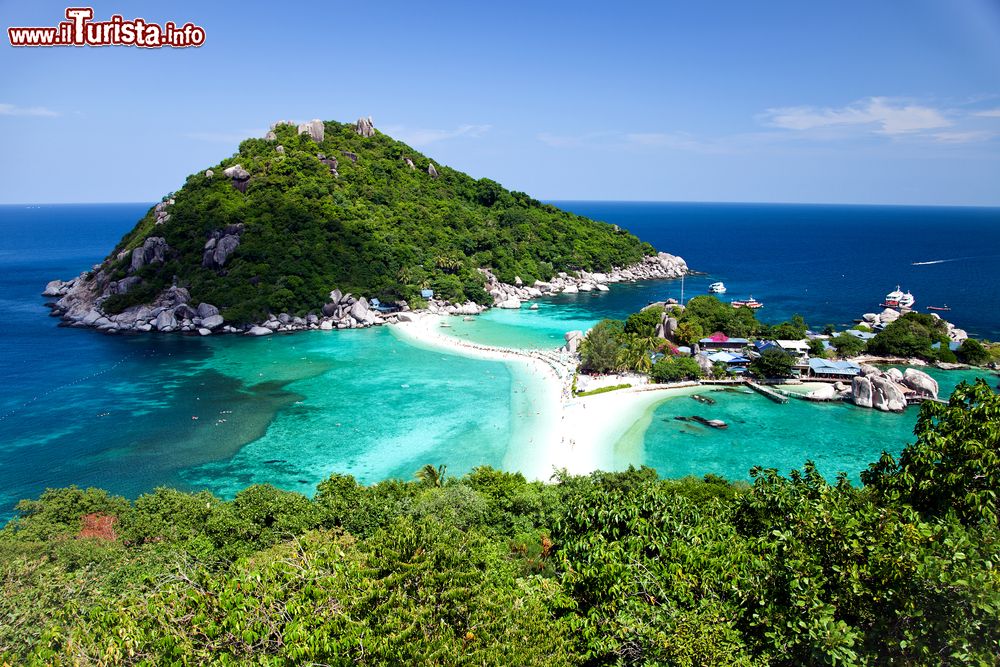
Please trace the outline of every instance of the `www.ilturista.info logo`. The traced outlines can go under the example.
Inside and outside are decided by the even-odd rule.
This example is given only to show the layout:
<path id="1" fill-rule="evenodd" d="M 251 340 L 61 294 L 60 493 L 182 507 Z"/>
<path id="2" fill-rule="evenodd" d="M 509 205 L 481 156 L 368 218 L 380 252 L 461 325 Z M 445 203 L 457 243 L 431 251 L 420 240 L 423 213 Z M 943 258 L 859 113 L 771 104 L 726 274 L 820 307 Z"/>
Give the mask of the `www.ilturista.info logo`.
<path id="1" fill-rule="evenodd" d="M 126 20 L 120 15 L 114 15 L 107 21 L 93 22 L 94 10 L 88 7 L 73 7 L 65 9 L 66 20 L 53 27 L 9 27 L 8 32 L 10 43 L 13 47 L 43 46 L 134 46 L 146 48 L 170 47 L 174 48 L 199 47 L 205 42 L 205 30 L 189 22 L 179 27 L 173 22 L 166 22 L 163 26 L 138 18 Z"/>

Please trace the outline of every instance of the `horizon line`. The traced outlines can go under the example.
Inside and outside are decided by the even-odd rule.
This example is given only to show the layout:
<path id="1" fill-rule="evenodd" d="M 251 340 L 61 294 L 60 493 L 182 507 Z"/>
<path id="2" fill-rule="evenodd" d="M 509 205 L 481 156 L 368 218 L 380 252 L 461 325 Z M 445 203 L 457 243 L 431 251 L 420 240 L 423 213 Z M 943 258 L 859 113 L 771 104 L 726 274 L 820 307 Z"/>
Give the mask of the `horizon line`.
<path id="1" fill-rule="evenodd" d="M 799 201 L 783 201 L 679 200 L 633 199 L 589 199 L 567 198 L 547 198 L 531 197 L 544 203 L 565 202 L 596 203 L 645 204 L 670 204 L 775 206 L 883 207 L 888 208 L 961 208 L 1000 209 L 1000 202 L 993 204 L 923 204 L 889 203 L 831 202 Z M 163 198 L 150 200 L 69 202 L 0 202 L 0 206 L 16 206 L 20 207 L 41 206 L 84 206 L 145 204 L 154 205 Z"/>

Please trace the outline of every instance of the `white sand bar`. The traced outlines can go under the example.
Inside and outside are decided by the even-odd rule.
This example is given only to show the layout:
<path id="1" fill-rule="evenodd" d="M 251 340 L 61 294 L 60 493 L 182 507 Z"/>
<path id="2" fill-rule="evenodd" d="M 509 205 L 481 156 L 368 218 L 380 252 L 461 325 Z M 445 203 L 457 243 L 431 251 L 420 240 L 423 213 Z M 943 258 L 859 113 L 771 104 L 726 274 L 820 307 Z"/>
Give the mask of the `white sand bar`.
<path id="1" fill-rule="evenodd" d="M 569 397 L 575 362 L 570 355 L 552 350 L 526 350 L 502 348 L 474 343 L 441 333 L 441 321 L 447 321 L 447 316 L 423 315 L 413 322 L 398 323 L 389 327 L 393 334 L 416 346 L 474 358 L 504 362 L 511 368 L 514 387 L 513 408 L 515 421 L 512 439 L 503 462 L 504 469 L 520 472 L 530 479 L 548 480 L 555 470 L 564 468 L 574 474 L 585 474 L 598 469 L 614 470 L 616 445 L 633 446 L 648 426 L 655 405 L 674 396 L 695 393 L 700 389 L 699 383 L 689 382 L 672 385 L 647 385 L 579 398 Z"/>

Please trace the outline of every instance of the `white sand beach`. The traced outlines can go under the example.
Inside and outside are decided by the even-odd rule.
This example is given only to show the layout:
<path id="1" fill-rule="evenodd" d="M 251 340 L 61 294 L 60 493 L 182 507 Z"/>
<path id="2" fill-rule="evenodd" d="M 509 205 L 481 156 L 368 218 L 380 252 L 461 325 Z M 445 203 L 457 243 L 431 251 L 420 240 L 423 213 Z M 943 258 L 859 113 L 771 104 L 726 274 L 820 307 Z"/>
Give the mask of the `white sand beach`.
<path id="1" fill-rule="evenodd" d="M 585 474 L 598 469 L 612 470 L 619 466 L 614 455 L 618 445 L 633 446 L 647 428 L 654 406 L 674 396 L 697 393 L 701 385 L 691 382 L 674 385 L 647 385 L 579 398 L 571 398 L 570 386 L 575 365 L 570 355 L 556 351 L 508 349 L 474 343 L 442 333 L 440 324 L 447 316 L 422 315 L 415 321 L 390 325 L 393 334 L 413 345 L 469 357 L 505 362 L 511 369 L 514 381 L 514 407 L 515 421 L 512 440 L 503 463 L 505 469 L 521 471 L 529 479 L 548 480 L 555 470 L 564 468 L 574 474 Z"/>

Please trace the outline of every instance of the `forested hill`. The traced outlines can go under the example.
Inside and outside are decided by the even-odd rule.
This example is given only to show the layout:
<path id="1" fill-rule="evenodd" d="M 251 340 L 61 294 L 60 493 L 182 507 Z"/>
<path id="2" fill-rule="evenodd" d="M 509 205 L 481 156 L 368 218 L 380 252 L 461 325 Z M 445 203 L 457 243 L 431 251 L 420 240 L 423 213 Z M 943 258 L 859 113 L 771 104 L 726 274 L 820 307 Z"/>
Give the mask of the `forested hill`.
<path id="1" fill-rule="evenodd" d="M 651 246 L 609 224 L 597 222 L 557 209 L 484 178 L 479 180 L 435 162 L 410 147 L 374 129 L 367 118 L 352 124 L 315 121 L 301 125 L 277 124 L 266 138 L 243 140 L 236 155 L 189 177 L 183 187 L 149 212 L 109 255 L 102 284 L 114 284 L 102 309 L 111 314 L 140 303 L 148 303 L 173 282 L 189 290 L 192 303 L 205 302 L 218 306 L 227 321 L 251 321 L 279 312 L 303 315 L 322 306 L 333 288 L 390 301 L 419 299 L 420 289 L 434 288 L 437 296 L 450 301 L 490 302 L 477 268 L 490 268 L 502 282 L 548 280 L 557 271 L 599 271 L 634 264 L 654 251 Z M 146 245 L 138 261 L 133 250 Z"/>

